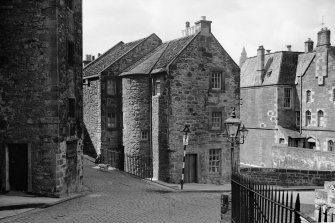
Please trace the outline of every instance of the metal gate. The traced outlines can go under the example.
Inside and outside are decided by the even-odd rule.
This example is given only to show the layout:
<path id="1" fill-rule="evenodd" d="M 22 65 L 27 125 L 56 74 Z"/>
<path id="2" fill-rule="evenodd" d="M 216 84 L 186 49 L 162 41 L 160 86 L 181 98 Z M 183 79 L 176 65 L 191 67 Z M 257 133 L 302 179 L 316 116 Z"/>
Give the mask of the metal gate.
<path id="1" fill-rule="evenodd" d="M 238 173 L 234 173 L 231 180 L 232 188 L 232 223 L 284 223 L 317 222 L 321 222 L 321 217 L 323 222 L 327 222 L 327 210 L 324 214 L 320 208 L 319 215 L 319 221 L 316 221 L 306 215 L 300 211 L 300 198 L 298 193 L 294 200 L 293 197 L 293 193 L 277 189 L 272 186 L 257 183 L 250 179 L 242 176 Z M 333 217 L 331 217 L 331 221 L 333 221 Z"/>

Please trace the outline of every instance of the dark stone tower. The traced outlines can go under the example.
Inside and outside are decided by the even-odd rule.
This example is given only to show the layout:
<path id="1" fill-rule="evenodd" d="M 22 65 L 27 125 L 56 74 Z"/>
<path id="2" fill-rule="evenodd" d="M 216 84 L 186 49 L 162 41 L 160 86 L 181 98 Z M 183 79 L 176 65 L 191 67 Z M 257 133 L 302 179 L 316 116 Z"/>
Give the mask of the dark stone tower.
<path id="1" fill-rule="evenodd" d="M 76 0 L 68 1 L 56 0 L 34 1 L 30 0 L 20 1 L 8 0 L 0 2 L 0 25 L 1 29 L 0 42 L 0 58 L 1 62 L 0 73 L 0 190 L 4 192 L 12 190 L 25 191 L 50 196 L 61 196 L 81 190 L 82 184 L 82 62 L 82 0 Z"/>

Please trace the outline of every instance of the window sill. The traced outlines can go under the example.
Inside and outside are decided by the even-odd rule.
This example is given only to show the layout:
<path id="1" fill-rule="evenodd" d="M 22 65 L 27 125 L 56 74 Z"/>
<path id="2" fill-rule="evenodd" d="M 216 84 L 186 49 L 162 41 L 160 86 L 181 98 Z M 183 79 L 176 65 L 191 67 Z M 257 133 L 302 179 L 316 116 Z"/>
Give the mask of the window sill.
<path id="1" fill-rule="evenodd" d="M 225 91 L 221 89 L 209 89 L 209 93 L 224 93 Z"/>

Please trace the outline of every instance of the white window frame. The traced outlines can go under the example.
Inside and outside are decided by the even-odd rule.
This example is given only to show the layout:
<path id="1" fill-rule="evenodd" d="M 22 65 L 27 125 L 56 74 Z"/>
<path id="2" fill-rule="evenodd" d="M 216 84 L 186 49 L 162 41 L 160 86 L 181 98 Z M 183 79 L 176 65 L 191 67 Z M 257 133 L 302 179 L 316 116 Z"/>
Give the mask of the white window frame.
<path id="1" fill-rule="evenodd" d="M 220 111 L 212 111 L 211 114 L 211 130 L 221 130 L 222 128 L 222 112 Z"/>
<path id="2" fill-rule="evenodd" d="M 211 85 L 212 83 L 211 89 L 217 90 L 221 90 L 222 86 L 221 87 L 222 81 L 222 72 L 212 72 L 211 75 Z"/>
<path id="3" fill-rule="evenodd" d="M 209 149 L 209 173 L 216 174 L 216 173 L 220 173 L 221 169 L 221 149 Z"/>

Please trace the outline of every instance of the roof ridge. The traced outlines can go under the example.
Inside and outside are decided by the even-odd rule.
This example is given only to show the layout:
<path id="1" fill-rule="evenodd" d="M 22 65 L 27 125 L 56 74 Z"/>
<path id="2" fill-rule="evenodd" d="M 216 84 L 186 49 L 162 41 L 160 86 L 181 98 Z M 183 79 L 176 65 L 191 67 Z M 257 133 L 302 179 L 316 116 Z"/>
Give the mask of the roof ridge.
<path id="1" fill-rule="evenodd" d="M 138 45 L 142 43 L 154 34 L 155 33 L 151 34 L 148 36 L 144 38 L 136 40 L 126 43 L 125 44 L 125 45 L 128 44 L 134 43 L 138 41 L 139 41 L 139 42 L 123 54 L 120 56 L 109 65 L 104 68 L 101 72 L 102 72 L 112 65 L 116 62 L 118 61 L 126 55 L 131 51 L 137 47 Z"/>
<path id="2" fill-rule="evenodd" d="M 87 64 L 84 68 L 85 69 L 92 65 L 93 64 L 97 61 L 98 61 L 99 58 L 101 58 L 111 51 L 113 50 L 118 46 L 120 46 L 126 44 L 122 41 L 119 42 L 110 48 L 110 49 L 106 51 L 96 59 L 91 61 L 91 62 Z"/>

